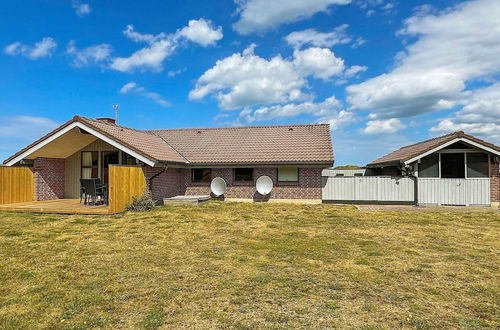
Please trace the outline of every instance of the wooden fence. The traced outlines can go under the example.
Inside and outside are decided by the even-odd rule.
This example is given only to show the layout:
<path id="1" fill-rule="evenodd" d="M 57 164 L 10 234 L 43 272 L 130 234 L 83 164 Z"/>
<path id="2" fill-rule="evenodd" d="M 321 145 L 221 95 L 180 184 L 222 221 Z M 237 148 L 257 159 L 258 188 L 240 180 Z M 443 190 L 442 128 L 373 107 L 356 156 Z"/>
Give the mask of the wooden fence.
<path id="1" fill-rule="evenodd" d="M 34 201 L 34 175 L 32 169 L 27 167 L 0 167 L 0 204 L 8 204 L 12 203 Z"/>
<path id="2" fill-rule="evenodd" d="M 415 203 L 415 182 L 413 178 L 405 177 L 372 176 L 356 177 L 348 177 L 326 176 L 324 174 L 323 179 L 322 200 L 327 201 L 352 202 L 356 201 L 371 202 L 394 202 Z"/>
<path id="3" fill-rule="evenodd" d="M 132 198 L 142 196 L 146 191 L 146 179 L 142 168 L 137 166 L 123 166 L 111 165 L 109 169 L 109 213 L 118 213 L 124 211 L 126 205 L 132 202 Z"/>

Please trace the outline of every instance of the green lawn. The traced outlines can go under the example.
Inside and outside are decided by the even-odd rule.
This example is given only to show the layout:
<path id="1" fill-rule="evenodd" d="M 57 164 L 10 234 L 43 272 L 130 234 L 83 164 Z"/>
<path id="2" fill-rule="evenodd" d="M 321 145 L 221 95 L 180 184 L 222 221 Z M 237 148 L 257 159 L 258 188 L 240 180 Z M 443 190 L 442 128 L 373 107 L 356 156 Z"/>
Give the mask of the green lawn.
<path id="1" fill-rule="evenodd" d="M 258 204 L 210 202 L 198 207 L 164 207 L 151 212 L 107 217 L 64 216 L 0 213 L 0 329 L 66 328 L 71 329 L 95 328 L 222 327 L 248 328 L 331 327 L 368 329 L 391 328 L 500 328 L 500 299 L 499 256 L 500 244 L 500 213 L 361 212 L 352 207 L 324 205 Z"/>

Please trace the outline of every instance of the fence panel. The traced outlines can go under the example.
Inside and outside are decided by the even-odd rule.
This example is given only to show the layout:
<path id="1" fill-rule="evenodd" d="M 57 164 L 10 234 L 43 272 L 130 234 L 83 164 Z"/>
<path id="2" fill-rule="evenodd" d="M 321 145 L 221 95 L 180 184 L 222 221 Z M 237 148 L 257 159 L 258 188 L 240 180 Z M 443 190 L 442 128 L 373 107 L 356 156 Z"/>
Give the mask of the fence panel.
<path id="1" fill-rule="evenodd" d="M 109 168 L 109 201 L 110 213 L 116 213 L 124 211 L 126 205 L 132 202 L 132 198 L 142 196 L 146 191 L 146 180 L 144 172 L 142 168 L 137 166 L 123 166 L 111 165 Z"/>
<path id="2" fill-rule="evenodd" d="M 414 202 L 415 198 L 414 190 L 415 183 L 413 178 L 405 177 L 370 176 L 358 177 L 350 177 L 326 176 L 322 192 L 323 196 L 323 200 L 336 201 L 362 201 L 385 202 Z"/>
<path id="3" fill-rule="evenodd" d="M 418 178 L 418 204 L 424 204 L 447 205 L 490 205 L 490 179 L 484 178 L 450 179 L 446 178 L 442 179 L 438 178 Z"/>
<path id="4" fill-rule="evenodd" d="M 8 204 L 12 203 L 34 201 L 34 175 L 32 169 L 27 167 L 0 167 L 0 204 Z"/>

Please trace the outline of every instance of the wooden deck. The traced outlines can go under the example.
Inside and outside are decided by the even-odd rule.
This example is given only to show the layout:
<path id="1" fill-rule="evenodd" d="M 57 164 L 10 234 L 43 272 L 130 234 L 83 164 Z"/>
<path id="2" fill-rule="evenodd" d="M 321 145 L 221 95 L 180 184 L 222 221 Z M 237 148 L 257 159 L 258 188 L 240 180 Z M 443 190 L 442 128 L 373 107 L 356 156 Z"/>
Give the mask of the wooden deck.
<path id="1" fill-rule="evenodd" d="M 60 200 L 40 201 L 35 201 L 5 204 L 0 204 L 0 211 L 24 212 L 39 213 L 62 214 L 77 214 L 96 215 L 109 214 L 109 207 L 105 205 L 100 205 L 94 206 L 81 204 L 79 199 L 58 199 Z"/>

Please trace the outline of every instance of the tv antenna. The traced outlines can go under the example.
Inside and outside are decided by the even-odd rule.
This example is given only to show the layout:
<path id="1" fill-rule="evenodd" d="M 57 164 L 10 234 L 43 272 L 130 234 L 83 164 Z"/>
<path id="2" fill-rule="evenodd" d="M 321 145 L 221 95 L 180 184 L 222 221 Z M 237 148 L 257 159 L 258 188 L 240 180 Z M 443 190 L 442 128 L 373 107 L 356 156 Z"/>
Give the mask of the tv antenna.
<path id="1" fill-rule="evenodd" d="M 113 108 L 115 111 L 115 124 L 118 124 L 118 116 L 119 106 L 118 104 L 114 104 L 113 107 Z"/>

